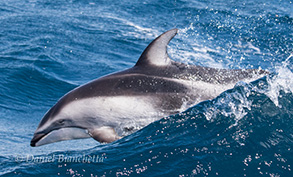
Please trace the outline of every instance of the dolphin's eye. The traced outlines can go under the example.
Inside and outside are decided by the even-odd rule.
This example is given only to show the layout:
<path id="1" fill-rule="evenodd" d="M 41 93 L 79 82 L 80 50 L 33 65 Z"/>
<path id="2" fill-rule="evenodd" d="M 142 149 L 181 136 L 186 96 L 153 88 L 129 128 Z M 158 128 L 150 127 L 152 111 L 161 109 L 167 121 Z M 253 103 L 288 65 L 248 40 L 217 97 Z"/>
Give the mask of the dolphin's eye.
<path id="1" fill-rule="evenodd" d="M 58 119 L 58 124 L 59 124 L 63 125 L 65 122 L 65 120 L 63 119 L 59 120 Z"/>

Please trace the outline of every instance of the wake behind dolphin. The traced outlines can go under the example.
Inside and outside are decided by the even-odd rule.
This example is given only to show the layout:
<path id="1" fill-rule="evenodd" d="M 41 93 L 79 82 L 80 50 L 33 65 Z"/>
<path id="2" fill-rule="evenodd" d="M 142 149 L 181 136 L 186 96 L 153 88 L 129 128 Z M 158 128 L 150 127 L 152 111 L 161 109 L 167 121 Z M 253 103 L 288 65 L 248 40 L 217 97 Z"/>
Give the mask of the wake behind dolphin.
<path id="1" fill-rule="evenodd" d="M 167 53 L 167 46 L 170 41 L 177 33 L 178 29 L 173 29 L 162 34 L 149 44 L 140 57 L 135 66 L 129 69 L 102 77 L 81 86 L 71 91 L 65 95 L 45 114 L 38 127 L 31 142 L 31 146 L 37 146 L 65 140 L 93 137 L 96 141 L 108 143 L 119 139 L 124 135 L 125 131 L 132 129 L 131 125 L 143 127 L 156 120 L 162 117 L 181 112 L 193 105 L 205 100 L 211 99 L 217 96 L 222 92 L 233 87 L 238 81 L 242 80 L 248 82 L 264 76 L 268 72 L 261 70 L 252 69 L 244 70 L 237 70 L 217 69 L 185 64 L 173 61 L 169 57 Z"/>

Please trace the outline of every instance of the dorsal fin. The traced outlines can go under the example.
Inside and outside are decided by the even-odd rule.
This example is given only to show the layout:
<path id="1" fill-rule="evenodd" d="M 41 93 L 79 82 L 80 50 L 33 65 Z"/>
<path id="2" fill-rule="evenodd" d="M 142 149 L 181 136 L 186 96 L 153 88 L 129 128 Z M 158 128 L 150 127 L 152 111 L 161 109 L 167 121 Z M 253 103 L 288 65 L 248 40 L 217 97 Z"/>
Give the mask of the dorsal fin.
<path id="1" fill-rule="evenodd" d="M 178 30 L 179 29 L 172 29 L 162 34 L 150 43 L 146 49 L 144 51 L 137 62 L 135 66 L 144 66 L 148 65 L 165 66 L 170 64 L 172 62 L 171 61 L 167 53 L 167 46 L 171 39 L 177 34 Z"/>

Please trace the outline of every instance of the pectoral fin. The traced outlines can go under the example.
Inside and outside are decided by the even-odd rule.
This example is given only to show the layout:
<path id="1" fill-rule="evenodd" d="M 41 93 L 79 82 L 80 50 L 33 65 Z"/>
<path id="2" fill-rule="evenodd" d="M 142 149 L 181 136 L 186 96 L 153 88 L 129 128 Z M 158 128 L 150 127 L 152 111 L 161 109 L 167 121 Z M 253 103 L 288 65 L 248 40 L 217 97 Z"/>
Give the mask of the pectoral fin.
<path id="1" fill-rule="evenodd" d="M 105 127 L 96 128 L 98 129 L 93 129 L 89 131 L 89 135 L 93 138 L 101 143 L 108 143 L 112 142 L 121 138 L 115 131 L 112 127 L 104 126 Z"/>

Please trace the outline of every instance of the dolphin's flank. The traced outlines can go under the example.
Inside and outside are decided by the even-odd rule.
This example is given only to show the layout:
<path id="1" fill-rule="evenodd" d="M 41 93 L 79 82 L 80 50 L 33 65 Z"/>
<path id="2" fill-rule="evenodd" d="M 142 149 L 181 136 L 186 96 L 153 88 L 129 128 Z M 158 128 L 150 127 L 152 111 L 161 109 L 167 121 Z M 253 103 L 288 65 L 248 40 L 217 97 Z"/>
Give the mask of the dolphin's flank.
<path id="1" fill-rule="evenodd" d="M 108 143 L 117 140 L 133 131 L 145 126 L 154 121 L 162 117 L 177 113 L 185 110 L 189 107 L 205 100 L 214 98 L 222 92 L 233 87 L 238 81 L 242 80 L 247 82 L 252 81 L 265 75 L 266 71 L 254 69 L 242 70 L 238 70 L 216 69 L 192 65 L 188 65 L 171 60 L 167 53 L 167 46 L 170 41 L 177 33 L 178 29 L 173 29 L 164 33 L 154 40 L 149 45 L 144 51 L 137 62 L 132 68 L 96 79 L 71 91 L 65 95 L 45 114 L 38 127 L 31 142 L 31 146 L 37 146 L 65 140 L 93 137 L 96 141 Z"/>

